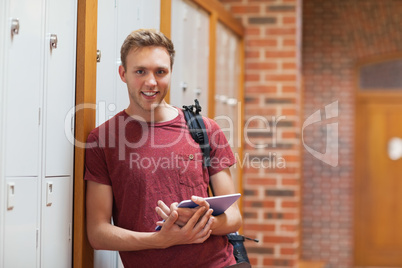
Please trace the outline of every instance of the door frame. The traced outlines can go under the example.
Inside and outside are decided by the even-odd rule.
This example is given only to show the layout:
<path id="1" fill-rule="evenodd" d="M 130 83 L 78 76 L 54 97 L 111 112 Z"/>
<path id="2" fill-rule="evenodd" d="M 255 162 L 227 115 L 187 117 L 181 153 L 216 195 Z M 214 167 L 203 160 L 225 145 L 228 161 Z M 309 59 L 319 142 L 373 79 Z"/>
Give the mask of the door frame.
<path id="1" fill-rule="evenodd" d="M 358 241 L 359 237 L 358 235 L 359 225 L 357 224 L 360 220 L 357 211 L 363 204 L 360 200 L 360 191 L 364 184 L 363 179 L 365 176 L 363 170 L 365 170 L 365 164 L 359 157 L 360 155 L 365 154 L 367 149 L 364 145 L 364 140 L 360 137 L 363 130 L 365 116 L 364 105 L 374 99 L 380 103 L 402 103 L 402 88 L 399 90 L 391 90 L 382 88 L 362 90 L 360 87 L 359 80 L 360 77 L 359 72 L 362 67 L 370 64 L 374 64 L 393 60 L 402 59 L 402 52 L 400 53 L 394 53 L 371 56 L 358 61 L 355 65 L 354 77 L 355 99 L 355 127 L 354 131 L 355 135 L 354 140 L 354 168 L 354 185 L 353 198 L 354 202 L 353 223 L 353 242 L 354 246 L 353 261 L 354 266 L 357 266 L 358 256 Z"/>

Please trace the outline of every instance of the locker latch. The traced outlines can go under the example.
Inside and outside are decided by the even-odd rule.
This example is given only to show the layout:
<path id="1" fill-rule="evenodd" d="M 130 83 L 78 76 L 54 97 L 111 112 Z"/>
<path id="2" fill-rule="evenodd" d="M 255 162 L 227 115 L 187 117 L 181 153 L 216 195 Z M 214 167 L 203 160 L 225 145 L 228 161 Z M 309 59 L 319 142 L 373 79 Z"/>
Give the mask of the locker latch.
<path id="1" fill-rule="evenodd" d="M 53 183 L 51 182 L 47 182 L 46 187 L 46 206 L 51 206 L 53 201 Z"/>
<path id="2" fill-rule="evenodd" d="M 101 50 L 97 50 L 97 54 L 96 59 L 98 63 L 101 61 Z"/>
<path id="3" fill-rule="evenodd" d="M 19 29 L 20 27 L 19 20 L 18 18 L 16 19 L 11 19 L 11 36 L 13 36 L 17 34 L 19 34 Z"/>
<path id="4" fill-rule="evenodd" d="M 7 183 L 7 210 L 12 210 L 14 208 L 15 190 L 15 184 L 13 183 Z"/>
<path id="5" fill-rule="evenodd" d="M 58 40 L 57 35 L 55 34 L 50 34 L 50 49 L 55 49 L 57 48 Z"/>

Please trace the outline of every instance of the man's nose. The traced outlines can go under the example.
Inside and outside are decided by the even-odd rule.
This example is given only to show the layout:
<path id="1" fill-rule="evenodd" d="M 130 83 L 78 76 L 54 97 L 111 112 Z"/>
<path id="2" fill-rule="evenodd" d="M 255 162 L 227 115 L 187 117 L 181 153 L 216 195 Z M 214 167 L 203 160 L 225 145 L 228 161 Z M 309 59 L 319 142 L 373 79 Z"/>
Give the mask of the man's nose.
<path id="1" fill-rule="evenodd" d="M 146 85 L 149 86 L 156 86 L 157 84 L 155 76 L 153 73 L 151 73 L 147 76 L 146 81 Z"/>

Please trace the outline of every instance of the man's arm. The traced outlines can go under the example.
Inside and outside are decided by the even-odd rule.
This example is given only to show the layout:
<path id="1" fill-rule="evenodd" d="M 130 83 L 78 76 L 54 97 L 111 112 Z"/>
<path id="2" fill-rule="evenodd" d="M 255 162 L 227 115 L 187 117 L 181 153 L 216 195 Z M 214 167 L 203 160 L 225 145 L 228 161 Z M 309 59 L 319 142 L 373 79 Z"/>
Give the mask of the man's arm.
<path id="1" fill-rule="evenodd" d="M 212 226 L 212 235 L 223 235 L 234 232 L 238 231 L 242 223 L 242 219 L 240 211 L 236 201 L 222 214 L 218 216 L 214 216 L 215 220 Z M 215 196 L 232 194 L 236 193 L 232 178 L 228 167 L 210 177 L 210 183 L 213 189 L 213 192 Z"/>
<path id="2" fill-rule="evenodd" d="M 161 232 L 135 232 L 118 227 L 111 224 L 113 197 L 111 186 L 89 181 L 87 181 L 86 205 L 87 227 L 88 238 L 91 245 L 94 249 L 100 249 L 126 251 L 132 251 L 148 249 L 166 248 L 174 245 L 185 244 L 202 243 L 211 235 L 211 226 L 215 220 L 211 216 L 212 210 L 201 209 L 194 214 L 185 226 L 181 228 L 174 224 L 178 217 L 177 208 L 173 206 L 171 208 L 172 212 L 167 219 Z"/>

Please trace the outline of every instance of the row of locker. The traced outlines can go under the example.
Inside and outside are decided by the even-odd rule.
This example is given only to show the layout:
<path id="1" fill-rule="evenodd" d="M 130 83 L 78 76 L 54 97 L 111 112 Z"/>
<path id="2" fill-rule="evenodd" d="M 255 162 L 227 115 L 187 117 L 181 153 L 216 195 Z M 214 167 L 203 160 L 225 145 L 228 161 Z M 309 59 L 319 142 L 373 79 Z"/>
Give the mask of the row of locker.
<path id="1" fill-rule="evenodd" d="M 0 200 L 0 267 L 71 267 L 72 251 L 73 153 L 72 135 L 74 127 L 77 1 L 47 0 L 5 0 L 0 3 L 0 35 L 6 37 L 0 39 L 0 77 L 0 126 L 0 192 L 4 194 Z M 192 103 L 195 98 L 199 99 L 203 108 L 203 114 L 208 115 L 208 110 L 214 105 L 217 121 L 226 132 L 235 153 L 240 145 L 238 138 L 238 120 L 240 105 L 237 100 L 239 88 L 239 39 L 222 24 L 218 24 L 216 35 L 217 43 L 215 104 L 209 102 L 209 30 L 209 14 L 190 0 L 172 0 L 172 37 L 176 50 L 176 57 L 173 69 L 170 97 L 170 102 L 177 107 Z M 97 81 L 96 96 L 98 125 L 126 107 L 128 103 L 127 88 L 120 80 L 117 70 L 120 63 L 119 48 L 128 33 L 137 28 L 160 28 L 161 0 L 126 0 L 114 1 L 98 0 L 98 49 L 101 56 L 97 68 Z M 117 254 L 109 252 L 96 252 L 95 257 L 95 267 L 119 267 Z M 237 170 L 232 170 L 235 179 Z"/>
<path id="2" fill-rule="evenodd" d="M 74 130 L 75 81 L 76 35 L 77 1 L 49 0 L 7 0 L 0 3 L 0 59 L 0 91 L 1 95 L 0 102 L 0 189 L 1 193 L 0 208 L 0 267 L 71 267 L 72 259 L 73 161 L 74 145 L 66 137 L 71 136 Z"/>

